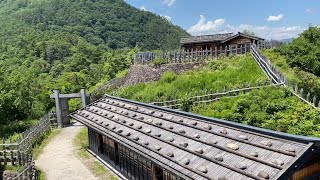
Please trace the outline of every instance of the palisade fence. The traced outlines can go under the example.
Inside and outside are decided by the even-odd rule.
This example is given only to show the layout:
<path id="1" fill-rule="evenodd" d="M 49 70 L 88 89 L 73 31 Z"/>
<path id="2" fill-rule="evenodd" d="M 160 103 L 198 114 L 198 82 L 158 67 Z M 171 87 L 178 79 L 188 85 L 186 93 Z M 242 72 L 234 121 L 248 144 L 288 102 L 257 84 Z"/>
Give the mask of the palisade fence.
<path id="1" fill-rule="evenodd" d="M 16 138 L 11 137 L 7 138 L 8 139 L 3 138 L 0 143 L 0 166 L 22 166 L 21 170 L 14 174 L 4 174 L 2 178 L 5 180 L 26 179 L 37 179 L 36 171 L 33 158 L 30 153 L 34 142 L 43 135 L 50 130 L 52 126 L 56 126 L 57 121 L 56 114 L 51 111 L 41 118 L 37 124 L 31 127 L 21 134 L 20 137 Z M 0 176 L 1 174 L 4 172 L 0 172 Z"/>
<path id="2" fill-rule="evenodd" d="M 23 152 L 17 151 L 9 151 L 11 152 L 5 151 L 0 151 L 0 159 L 3 159 L 2 164 L 5 166 L 18 166 L 22 167 L 20 171 L 14 174 L 10 173 L 6 173 L 2 175 L 3 180 L 18 180 L 22 179 L 23 180 L 27 179 L 30 180 L 37 179 L 37 172 L 35 166 L 34 160 L 32 156 L 32 155 Z M 0 160 L 0 164 L 1 166 L 1 162 Z"/>
<path id="3" fill-rule="evenodd" d="M 189 104 L 190 105 L 197 105 L 203 103 L 208 104 L 212 102 L 220 100 L 223 97 L 232 98 L 251 91 L 255 89 L 259 89 L 265 87 L 275 86 L 279 86 L 283 84 L 281 83 L 272 84 L 274 83 L 271 81 L 268 82 L 266 81 L 261 82 L 257 81 L 256 86 L 252 86 L 252 83 L 247 83 L 240 85 L 235 86 L 235 88 L 231 87 L 226 88 L 225 86 L 222 90 L 218 90 L 214 93 L 213 90 L 205 90 L 197 92 L 191 93 L 184 98 L 178 98 L 174 97 L 167 100 L 161 100 L 158 102 L 151 102 L 150 104 L 161 106 L 173 109 L 180 109 L 185 105 Z"/>
<path id="4" fill-rule="evenodd" d="M 210 60 L 217 58 L 221 56 L 231 56 L 237 54 L 243 54 L 250 53 L 251 45 L 250 43 L 237 46 L 231 45 L 227 46 L 223 46 L 207 49 L 199 49 L 188 51 L 180 50 L 168 52 L 139 52 L 134 55 L 134 64 L 143 64 L 158 63 L 162 64 L 177 63 L 196 62 Z M 268 41 L 259 41 L 257 43 L 259 47 L 266 48 L 271 48 L 276 47 L 281 45 L 281 43 L 272 42 Z"/>
<path id="5" fill-rule="evenodd" d="M 99 98 L 103 97 L 103 96 L 106 92 L 107 89 L 115 91 L 116 90 L 122 86 L 123 86 L 126 80 L 126 76 L 124 77 L 118 78 L 114 78 L 108 81 L 107 81 L 100 86 L 100 87 L 93 91 L 90 95 L 91 99 L 91 103 L 92 102 Z"/>
<path id="6" fill-rule="evenodd" d="M 257 46 L 253 44 L 251 47 L 251 52 L 254 58 L 260 67 L 267 76 L 275 83 L 280 83 L 284 85 L 285 86 L 290 88 L 292 93 L 304 102 L 310 105 L 315 108 L 319 108 L 320 106 L 320 101 L 316 96 L 312 96 L 310 92 L 307 91 L 302 88 L 300 88 L 292 81 L 288 80 L 288 78 L 283 75 L 271 62 L 267 57 L 263 55 L 260 49 L 262 48 L 261 46 Z"/>

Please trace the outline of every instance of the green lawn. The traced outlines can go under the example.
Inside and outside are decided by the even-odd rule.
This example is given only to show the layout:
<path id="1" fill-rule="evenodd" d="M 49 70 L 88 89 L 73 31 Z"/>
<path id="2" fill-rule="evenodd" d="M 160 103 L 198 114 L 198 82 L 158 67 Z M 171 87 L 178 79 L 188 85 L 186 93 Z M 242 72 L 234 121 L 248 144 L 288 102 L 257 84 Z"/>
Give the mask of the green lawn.
<path id="1" fill-rule="evenodd" d="M 211 61 L 203 67 L 193 70 L 185 72 L 179 75 L 177 75 L 172 72 L 166 72 L 158 82 L 143 83 L 133 86 L 127 87 L 119 91 L 117 95 L 126 98 L 146 102 L 158 101 L 160 99 L 167 99 L 179 96 L 184 97 L 188 93 L 203 90 L 211 90 L 215 91 L 218 89 L 222 90 L 225 87 L 240 85 L 244 83 L 252 82 L 256 83 L 259 79 L 261 81 L 267 79 L 254 60 L 251 55 L 240 55 L 227 58 L 223 58 Z"/>

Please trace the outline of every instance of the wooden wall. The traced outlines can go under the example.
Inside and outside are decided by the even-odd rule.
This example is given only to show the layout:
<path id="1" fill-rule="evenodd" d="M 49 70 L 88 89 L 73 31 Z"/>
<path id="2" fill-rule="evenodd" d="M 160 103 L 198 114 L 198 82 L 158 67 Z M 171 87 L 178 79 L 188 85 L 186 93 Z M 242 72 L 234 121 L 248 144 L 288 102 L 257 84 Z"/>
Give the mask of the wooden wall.
<path id="1" fill-rule="evenodd" d="M 149 159 L 109 137 L 101 134 L 97 132 L 92 128 L 88 128 L 89 144 L 89 148 L 97 155 L 120 172 L 122 174 L 129 179 L 150 180 L 162 179 L 165 180 L 176 180 L 181 178 L 170 172 L 165 170 L 165 168 L 161 167 Z"/>
<path id="2" fill-rule="evenodd" d="M 235 45 L 248 44 L 252 43 L 252 40 L 248 38 L 244 37 L 240 37 L 242 36 L 238 37 L 237 37 L 227 42 L 231 45 Z"/>
<path id="3" fill-rule="evenodd" d="M 309 178 L 313 179 L 314 178 L 315 179 L 319 179 L 320 177 L 320 162 L 316 162 L 316 163 L 310 165 L 295 172 L 290 179 L 291 180 L 296 180 L 311 179 Z M 317 175 L 318 175 L 318 177 L 314 177 L 313 176 Z M 313 178 L 310 178 L 312 177 L 313 177 Z"/>

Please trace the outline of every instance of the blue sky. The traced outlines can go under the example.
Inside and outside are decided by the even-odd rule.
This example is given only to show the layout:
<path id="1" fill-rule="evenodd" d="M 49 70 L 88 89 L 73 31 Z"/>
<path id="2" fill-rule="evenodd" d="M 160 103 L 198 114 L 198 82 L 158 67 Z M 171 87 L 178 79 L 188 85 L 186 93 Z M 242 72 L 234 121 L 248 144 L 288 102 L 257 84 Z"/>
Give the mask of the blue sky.
<path id="1" fill-rule="evenodd" d="M 219 33 L 243 31 L 245 29 L 251 31 L 264 38 L 271 39 L 283 39 L 295 37 L 309 26 L 309 24 L 316 25 L 320 25 L 320 0 L 267 0 L 263 1 L 253 0 L 231 0 L 227 1 L 209 0 L 126 0 L 126 2 L 139 9 L 152 12 L 162 16 L 166 18 L 174 24 L 179 26 L 186 30 L 193 35 L 199 35 Z"/>

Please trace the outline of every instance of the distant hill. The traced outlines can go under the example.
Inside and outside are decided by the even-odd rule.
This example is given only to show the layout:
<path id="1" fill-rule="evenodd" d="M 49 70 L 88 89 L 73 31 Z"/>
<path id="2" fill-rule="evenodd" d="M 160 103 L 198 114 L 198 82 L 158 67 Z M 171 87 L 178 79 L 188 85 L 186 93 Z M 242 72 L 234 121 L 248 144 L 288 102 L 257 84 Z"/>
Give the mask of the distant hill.
<path id="1" fill-rule="evenodd" d="M 0 0 L 0 14 L 2 18 L 4 17 L 17 20 L 31 27 L 41 31 L 59 31 L 68 32 L 84 38 L 88 42 L 94 45 L 106 46 L 113 49 L 126 47 L 131 48 L 138 46 L 144 49 L 171 49 L 179 47 L 179 41 L 182 36 L 188 35 L 188 33 L 179 27 L 174 25 L 163 17 L 146 11 L 142 11 L 131 6 L 122 0 L 102 0 L 88 1 L 80 0 L 76 1 L 70 0 Z"/>
<path id="2" fill-rule="evenodd" d="M 279 40 L 281 41 L 279 42 L 288 43 L 292 42 L 293 38 L 288 38 L 286 39 Z"/>

